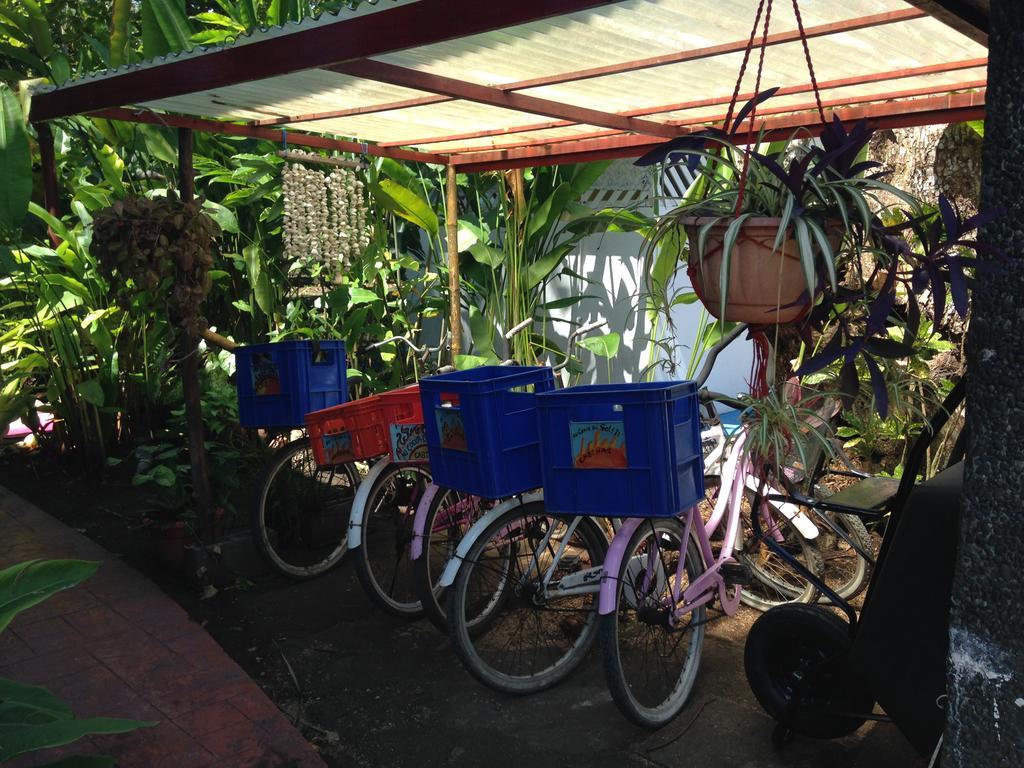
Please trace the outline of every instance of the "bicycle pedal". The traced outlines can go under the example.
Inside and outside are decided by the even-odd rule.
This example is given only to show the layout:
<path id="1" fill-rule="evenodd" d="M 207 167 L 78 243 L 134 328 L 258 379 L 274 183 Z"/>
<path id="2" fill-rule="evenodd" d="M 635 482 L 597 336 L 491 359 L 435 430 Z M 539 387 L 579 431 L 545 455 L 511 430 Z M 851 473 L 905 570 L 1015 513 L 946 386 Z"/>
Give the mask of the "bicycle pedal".
<path id="1" fill-rule="evenodd" d="M 751 584 L 753 580 L 753 574 L 751 569 L 746 563 L 732 562 L 721 565 L 720 572 L 724 581 L 727 586 L 747 586 Z"/>

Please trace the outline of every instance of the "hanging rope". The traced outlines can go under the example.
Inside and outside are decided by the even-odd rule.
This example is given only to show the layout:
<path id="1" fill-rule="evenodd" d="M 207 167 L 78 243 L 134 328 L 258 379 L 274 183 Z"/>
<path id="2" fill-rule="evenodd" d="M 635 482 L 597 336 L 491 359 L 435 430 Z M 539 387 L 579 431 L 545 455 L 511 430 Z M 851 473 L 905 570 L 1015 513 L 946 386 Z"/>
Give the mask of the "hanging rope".
<path id="1" fill-rule="evenodd" d="M 743 56 L 725 119 L 724 130 L 729 134 L 740 91 L 748 63 L 760 30 L 758 62 L 753 94 L 754 100 L 748 118 L 746 143 L 748 147 L 754 144 L 756 132 L 757 104 L 756 100 L 760 93 L 766 50 L 768 46 L 773 0 L 759 0 L 754 21 Z M 749 382 L 751 394 L 756 397 L 767 396 L 769 389 L 768 375 L 771 353 L 771 344 L 763 327 L 750 328 L 750 336 L 754 349 L 754 353 Z M 791 0 L 820 121 L 825 126 L 826 120 L 808 42 L 799 7 L 799 0 Z M 734 215 L 738 215 L 742 212 L 749 172 L 749 150 L 743 156 Z"/>
<path id="2" fill-rule="evenodd" d="M 798 0 L 792 0 L 793 7 L 808 70 L 820 120 L 823 125 L 827 123 L 824 112 L 810 52 L 808 41 L 800 13 Z"/>
<path id="3" fill-rule="evenodd" d="M 768 0 L 767 4 L 759 54 L 759 58 L 754 90 L 755 98 L 749 117 L 747 143 L 748 147 L 753 144 L 757 109 L 756 98 L 760 91 L 763 69 L 771 18 L 772 0 Z M 738 190 L 735 215 L 739 215 L 742 209 L 749 169 L 749 152 L 744 152 L 743 157 L 743 165 Z"/>

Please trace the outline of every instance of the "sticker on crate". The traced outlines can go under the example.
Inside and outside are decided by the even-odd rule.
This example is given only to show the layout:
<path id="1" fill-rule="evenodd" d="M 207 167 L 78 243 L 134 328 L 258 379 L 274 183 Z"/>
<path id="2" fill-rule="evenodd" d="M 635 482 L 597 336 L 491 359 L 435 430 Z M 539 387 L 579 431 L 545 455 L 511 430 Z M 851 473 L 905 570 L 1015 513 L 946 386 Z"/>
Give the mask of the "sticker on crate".
<path id="1" fill-rule="evenodd" d="M 254 393 L 260 396 L 281 394 L 280 374 L 276 363 L 270 354 L 256 354 L 252 360 L 251 373 Z"/>
<path id="2" fill-rule="evenodd" d="M 328 463 L 340 463 L 351 460 L 352 456 L 352 441 L 351 434 L 346 431 L 333 434 L 324 434 L 321 439 L 325 454 Z"/>
<path id="3" fill-rule="evenodd" d="M 463 451 L 468 451 L 462 413 L 460 409 L 442 407 L 435 410 L 435 418 L 442 448 Z"/>
<path id="4" fill-rule="evenodd" d="M 573 467 L 579 469 L 602 468 L 628 468 L 624 424 L 620 420 L 610 422 L 570 422 L 569 426 L 573 463 Z"/>
<path id="5" fill-rule="evenodd" d="M 422 462 L 428 460 L 428 455 L 425 431 L 423 424 L 390 424 L 392 452 L 395 462 Z"/>

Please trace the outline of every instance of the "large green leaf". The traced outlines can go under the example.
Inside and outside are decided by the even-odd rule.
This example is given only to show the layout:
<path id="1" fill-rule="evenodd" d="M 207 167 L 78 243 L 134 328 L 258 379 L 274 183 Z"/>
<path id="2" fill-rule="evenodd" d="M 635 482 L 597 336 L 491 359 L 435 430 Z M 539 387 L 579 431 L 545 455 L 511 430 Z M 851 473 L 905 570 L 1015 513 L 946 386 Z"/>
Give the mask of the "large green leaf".
<path id="1" fill-rule="evenodd" d="M 289 21 L 300 21 L 303 15 L 300 0 L 271 0 L 267 16 L 269 25 L 281 25 Z"/>
<path id="2" fill-rule="evenodd" d="M 496 335 L 496 330 L 490 319 L 482 313 L 478 307 L 471 305 L 469 309 L 469 324 L 474 350 L 477 354 L 487 357 L 497 357 L 494 347 Z"/>
<path id="3" fill-rule="evenodd" d="M 468 252 L 470 253 L 474 260 L 493 269 L 499 266 L 504 262 L 506 255 L 503 250 L 493 247 L 481 242 L 477 242 L 468 248 Z"/>
<path id="4" fill-rule="evenodd" d="M 611 165 L 611 161 L 597 161 L 599 162 L 583 163 L 575 166 L 573 174 L 569 183 L 572 189 L 573 195 L 573 200 L 578 198 L 591 188 Z"/>
<path id="5" fill-rule="evenodd" d="M 5 678 L 0 678 L 0 723 L 31 723 L 48 722 L 60 719 L 71 719 L 73 714 L 69 706 L 49 690 L 43 687 L 23 683 Z"/>
<path id="6" fill-rule="evenodd" d="M 46 723 L 22 726 L 15 728 L 0 728 L 0 761 L 5 761 L 21 754 L 40 749 L 66 745 L 88 735 L 111 734 L 120 734 L 157 724 L 118 718 L 87 718 L 85 719 L 57 720 Z"/>
<path id="7" fill-rule="evenodd" d="M 104 405 L 105 399 L 102 386 L 98 380 L 94 379 L 88 379 L 79 383 L 77 388 L 78 394 L 82 399 L 93 406 L 100 407 Z"/>
<path id="8" fill-rule="evenodd" d="M 36 50 L 43 59 L 50 58 L 55 52 L 48 19 L 39 0 L 21 0 L 21 3 L 27 14 L 33 43 Z"/>
<path id="9" fill-rule="evenodd" d="M 234 211 L 218 203 L 206 199 L 203 204 L 203 211 L 218 224 L 224 233 L 237 234 L 240 232 L 238 219 Z"/>
<path id="10" fill-rule="evenodd" d="M 562 183 L 530 214 L 527 226 L 526 239 L 531 240 L 539 235 L 543 237 L 554 226 L 573 194 L 571 187 L 568 183 Z"/>
<path id="11" fill-rule="evenodd" d="M 0 631 L 6 628 L 18 613 L 40 603 L 55 593 L 72 587 L 94 574 L 100 563 L 77 560 L 34 560 L 12 566 L 0 572 Z"/>
<path id="12" fill-rule="evenodd" d="M 369 304 L 379 300 L 378 294 L 371 290 L 357 286 L 351 286 L 349 290 L 349 306 L 352 307 L 364 304 Z"/>
<path id="13" fill-rule="evenodd" d="M 542 283 L 576 246 L 575 242 L 570 242 L 557 247 L 530 264 L 527 271 L 526 288 L 531 289 Z"/>
<path id="14" fill-rule="evenodd" d="M 0 84 L 0 180 L 0 230 L 13 230 L 20 227 L 26 216 L 32 192 L 32 171 L 28 137 L 21 106 L 17 97 L 6 84 Z"/>
<path id="15" fill-rule="evenodd" d="M 144 55 L 148 58 L 165 55 L 168 53 L 190 49 L 191 45 L 190 39 L 193 32 L 188 20 L 183 0 L 141 0 L 141 11 Z"/>
<path id="16" fill-rule="evenodd" d="M 437 236 L 439 229 L 439 223 L 438 216 L 428 202 L 414 191 L 390 179 L 384 179 L 375 185 L 371 185 L 370 189 L 376 202 L 386 209 L 422 228 L 433 237 Z"/>
<path id="17" fill-rule="evenodd" d="M 578 340 L 577 344 L 598 356 L 606 358 L 612 358 L 617 354 L 620 346 L 621 338 L 620 334 L 616 332 L 611 332 L 599 337 L 589 337 Z"/>

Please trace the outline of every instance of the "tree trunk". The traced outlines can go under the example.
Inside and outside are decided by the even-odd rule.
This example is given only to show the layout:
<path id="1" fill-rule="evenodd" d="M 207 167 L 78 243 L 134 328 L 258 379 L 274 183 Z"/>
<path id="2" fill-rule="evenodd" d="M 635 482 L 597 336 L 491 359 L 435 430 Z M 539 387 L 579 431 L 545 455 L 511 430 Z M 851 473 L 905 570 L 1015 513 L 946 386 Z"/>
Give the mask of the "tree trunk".
<path id="1" fill-rule="evenodd" d="M 969 437 L 958 558 L 953 587 L 947 690 L 948 701 L 942 765 L 946 768 L 989 768 L 1024 765 L 1024 609 L 1020 570 L 1024 560 L 1024 528 L 1020 523 L 1024 493 L 1024 445 L 1021 441 L 1024 408 L 1018 400 L 1024 348 L 1024 270 L 1021 261 L 1024 238 L 1024 188 L 1019 179 L 1024 160 L 1024 16 L 1015 0 L 993 0 L 981 201 L 983 209 L 1002 208 L 1006 214 L 985 230 L 985 239 L 1002 251 L 1009 261 L 1003 269 L 978 273 L 967 347 L 967 425 Z"/>

